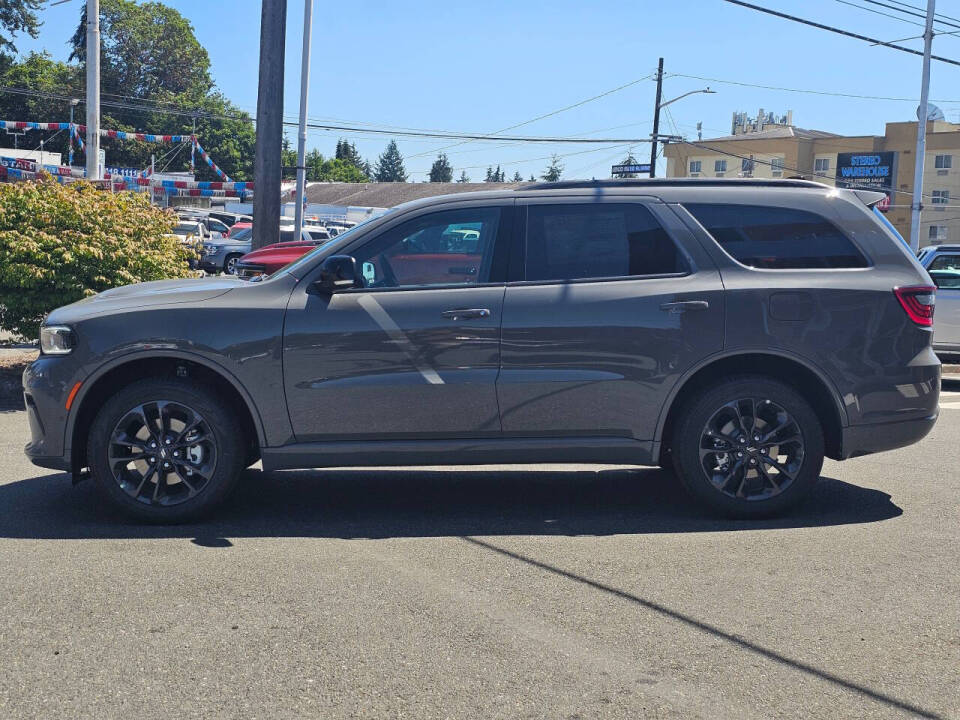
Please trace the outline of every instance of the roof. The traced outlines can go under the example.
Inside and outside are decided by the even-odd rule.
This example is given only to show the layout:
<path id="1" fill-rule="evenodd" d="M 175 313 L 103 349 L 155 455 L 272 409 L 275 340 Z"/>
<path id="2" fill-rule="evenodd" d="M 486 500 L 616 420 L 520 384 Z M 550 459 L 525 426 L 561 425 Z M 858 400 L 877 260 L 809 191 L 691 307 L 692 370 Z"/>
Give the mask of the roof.
<path id="1" fill-rule="evenodd" d="M 534 183 L 459 183 L 455 182 L 445 183 L 336 183 L 309 183 L 306 189 L 307 202 L 313 204 L 344 206 L 389 208 L 412 200 L 466 192 L 519 189 Z"/>
<path id="2" fill-rule="evenodd" d="M 833 138 L 842 136 L 830 132 L 800 128 L 792 126 L 777 126 L 765 130 L 737 135 L 732 135 L 715 138 L 708 138 L 697 142 L 739 141 L 792 138 L 803 139 L 812 139 Z"/>

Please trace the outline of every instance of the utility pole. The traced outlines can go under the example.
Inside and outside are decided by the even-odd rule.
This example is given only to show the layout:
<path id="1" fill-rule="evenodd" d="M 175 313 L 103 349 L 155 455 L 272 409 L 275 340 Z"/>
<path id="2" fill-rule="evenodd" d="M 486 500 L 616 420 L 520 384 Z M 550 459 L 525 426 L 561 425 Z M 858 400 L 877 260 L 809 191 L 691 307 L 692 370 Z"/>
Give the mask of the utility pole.
<path id="1" fill-rule="evenodd" d="M 100 147 L 100 33 L 99 0 L 87 0 L 86 35 L 86 104 L 87 124 L 86 161 L 86 175 L 88 180 L 101 180 L 99 163 Z"/>
<path id="2" fill-rule="evenodd" d="M 283 91 L 285 56 L 285 41 L 287 0 L 262 0 L 255 162 L 254 229 L 252 247 L 256 249 L 279 241 L 279 228 L 281 212 L 281 157 L 283 122 Z"/>
<path id="3" fill-rule="evenodd" d="M 651 145 L 650 178 L 656 178 L 656 166 L 658 146 L 659 120 L 661 106 L 662 90 L 663 68 L 663 58 L 661 57 L 658 64 L 656 94 Z"/>
<path id="4" fill-rule="evenodd" d="M 312 31 L 313 0 L 304 0 L 304 20 L 300 104 L 297 167 L 297 176 L 295 216 L 295 238 L 299 239 L 302 233 L 306 184 L 306 174 L 305 159 L 307 136 L 308 93 L 309 83 Z"/>
<path id="5" fill-rule="evenodd" d="M 922 78 L 920 106 L 918 110 L 918 121 L 911 222 L 910 239 L 910 247 L 915 254 L 919 249 L 921 213 L 923 194 L 923 178 L 925 155 L 931 52 L 933 36 L 933 25 L 935 10 L 935 0 L 928 0 L 924 37 L 924 48 L 922 70 Z"/>

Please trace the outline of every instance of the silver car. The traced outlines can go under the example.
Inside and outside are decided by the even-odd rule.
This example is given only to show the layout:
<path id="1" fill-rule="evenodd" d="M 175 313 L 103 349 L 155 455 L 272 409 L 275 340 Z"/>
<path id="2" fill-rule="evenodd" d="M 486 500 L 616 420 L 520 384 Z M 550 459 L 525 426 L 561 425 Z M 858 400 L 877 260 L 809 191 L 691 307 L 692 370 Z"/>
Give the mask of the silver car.
<path id="1" fill-rule="evenodd" d="M 927 269 L 937 288 L 933 346 L 937 353 L 960 353 L 960 245 L 943 245 L 924 249 L 919 256 L 920 263 Z"/>

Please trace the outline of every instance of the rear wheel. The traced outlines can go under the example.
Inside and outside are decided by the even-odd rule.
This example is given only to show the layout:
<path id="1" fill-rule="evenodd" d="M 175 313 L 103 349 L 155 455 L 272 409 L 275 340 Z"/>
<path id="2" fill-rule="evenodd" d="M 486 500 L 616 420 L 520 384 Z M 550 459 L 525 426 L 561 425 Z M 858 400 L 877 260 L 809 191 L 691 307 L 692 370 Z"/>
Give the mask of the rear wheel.
<path id="1" fill-rule="evenodd" d="M 137 382 L 122 389 L 101 408 L 91 429 L 88 450 L 89 463 L 96 486 L 113 505 L 136 519 L 160 523 L 175 523 L 195 518 L 210 510 L 224 498 L 234 486 L 242 468 L 246 450 L 242 430 L 232 415 L 209 390 L 192 382 L 178 379 L 156 379 Z"/>
<path id="2" fill-rule="evenodd" d="M 731 379 L 701 393 L 683 410 L 673 442 L 673 460 L 678 475 L 693 496 L 716 511 L 735 517 L 760 517 L 780 512 L 802 499 L 812 488 L 819 477 L 824 458 L 824 437 L 819 419 L 809 404 L 789 386 L 770 378 L 749 376 Z"/>

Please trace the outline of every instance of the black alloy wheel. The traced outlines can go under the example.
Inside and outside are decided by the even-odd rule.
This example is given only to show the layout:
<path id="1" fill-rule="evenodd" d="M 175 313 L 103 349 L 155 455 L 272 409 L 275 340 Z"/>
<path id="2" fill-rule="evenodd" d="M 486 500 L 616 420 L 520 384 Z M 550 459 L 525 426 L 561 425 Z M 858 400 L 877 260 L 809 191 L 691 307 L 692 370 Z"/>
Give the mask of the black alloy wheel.
<path id="1" fill-rule="evenodd" d="M 825 455 L 825 442 L 820 419 L 809 403 L 792 387 L 776 379 L 753 375 L 734 377 L 699 390 L 681 409 L 670 440 L 674 468 L 684 485 L 695 498 L 716 512 L 732 517 L 751 518 L 776 514 L 797 503 L 812 489 L 819 477 Z"/>
<path id="2" fill-rule="evenodd" d="M 124 415 L 114 428 L 110 441 L 108 458 L 113 477 L 121 489 L 131 497 L 142 504 L 175 505 L 191 499 L 205 490 L 216 468 L 218 455 L 217 442 L 208 424 L 198 412 L 189 406 L 168 400 L 160 400 L 136 406 Z"/>

